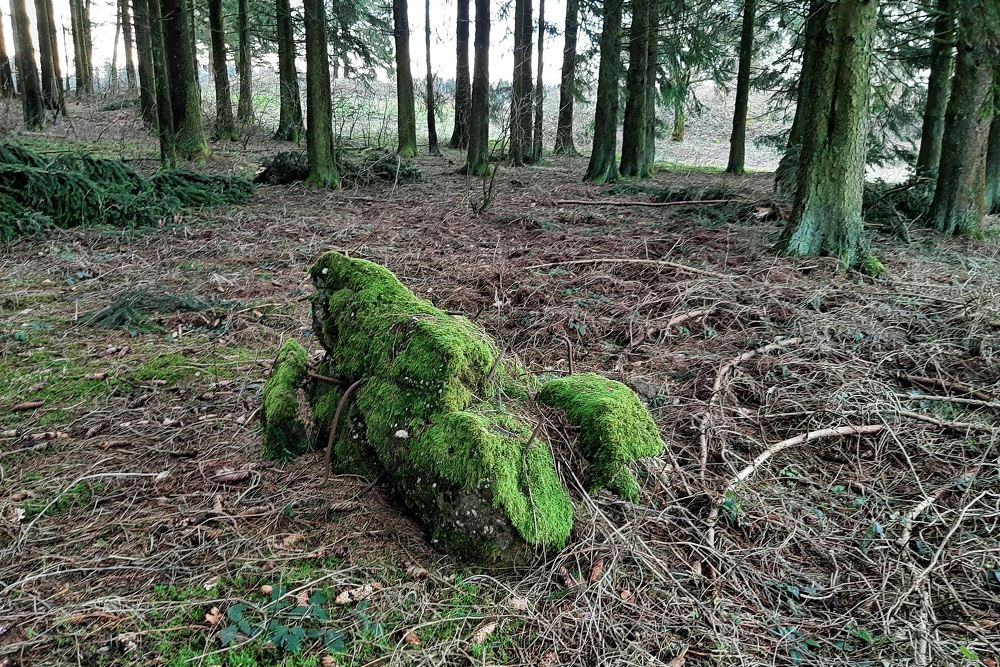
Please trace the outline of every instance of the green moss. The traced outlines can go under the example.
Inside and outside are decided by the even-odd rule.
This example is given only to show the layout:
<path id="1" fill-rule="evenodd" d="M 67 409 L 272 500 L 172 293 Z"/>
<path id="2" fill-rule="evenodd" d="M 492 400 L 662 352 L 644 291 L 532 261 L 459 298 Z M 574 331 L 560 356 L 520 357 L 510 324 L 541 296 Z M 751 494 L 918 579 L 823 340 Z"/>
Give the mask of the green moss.
<path id="1" fill-rule="evenodd" d="M 307 377 L 308 353 L 299 343 L 289 339 L 280 350 L 271 375 L 264 387 L 264 400 L 262 412 L 264 457 L 271 460 L 286 460 L 309 450 L 310 442 L 300 403 L 299 392 Z"/>
<path id="2" fill-rule="evenodd" d="M 661 454 L 664 446 L 653 418 L 634 392 L 621 383 L 592 373 L 586 373 L 553 380 L 545 383 L 539 395 L 542 402 L 564 411 L 572 423 L 581 429 L 580 442 L 584 454 L 590 462 L 588 488 L 592 493 L 607 488 L 632 501 L 638 497 L 638 484 L 627 467 L 629 462 Z"/>
<path id="3" fill-rule="evenodd" d="M 134 374 L 135 379 L 141 382 L 157 381 L 164 382 L 169 385 L 174 385 L 188 380 L 200 370 L 193 362 L 183 355 L 170 353 L 155 357 L 141 366 Z"/>

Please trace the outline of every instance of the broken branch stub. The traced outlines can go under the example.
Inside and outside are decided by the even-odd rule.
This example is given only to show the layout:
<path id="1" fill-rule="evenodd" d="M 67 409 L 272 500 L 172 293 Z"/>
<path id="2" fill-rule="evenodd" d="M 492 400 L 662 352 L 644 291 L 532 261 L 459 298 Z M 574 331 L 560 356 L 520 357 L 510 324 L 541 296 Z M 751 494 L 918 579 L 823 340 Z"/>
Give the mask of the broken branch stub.
<path id="1" fill-rule="evenodd" d="M 351 401 L 342 403 L 342 386 L 316 380 L 300 362 L 306 350 L 292 356 L 285 345 L 265 390 L 265 454 L 272 458 L 290 458 L 319 442 L 326 445 L 338 405 L 343 410 L 332 438 L 332 465 L 337 471 L 384 478 L 411 512 L 425 524 L 436 547 L 463 558 L 499 564 L 520 562 L 564 546 L 572 529 L 573 505 L 557 474 L 551 448 L 533 438 L 534 395 L 567 412 L 571 422 L 580 426 L 584 455 L 591 462 L 590 491 L 608 488 L 634 499 L 639 487 L 626 466 L 632 459 L 659 454 L 663 446 L 650 415 L 632 391 L 620 384 L 592 374 L 541 384 L 510 355 L 503 355 L 489 337 L 466 318 L 448 314 L 410 292 L 390 271 L 374 263 L 329 252 L 319 259 L 310 272 L 317 289 L 313 302 L 314 333 L 328 355 L 316 373 L 360 384 Z M 301 416 L 301 396 L 306 396 L 312 415 Z M 283 427 L 274 421 L 276 415 L 288 421 Z"/>

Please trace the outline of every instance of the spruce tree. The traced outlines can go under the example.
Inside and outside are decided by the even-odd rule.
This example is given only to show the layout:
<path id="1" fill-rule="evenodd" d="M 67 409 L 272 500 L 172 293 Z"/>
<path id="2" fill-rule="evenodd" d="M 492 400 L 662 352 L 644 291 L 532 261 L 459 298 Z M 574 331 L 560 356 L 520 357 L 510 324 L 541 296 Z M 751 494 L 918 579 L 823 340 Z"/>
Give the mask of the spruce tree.
<path id="1" fill-rule="evenodd" d="M 152 57 L 152 45 L 148 12 L 147 7 L 147 0 L 134 0 L 134 7 L 133 16 L 138 66 L 138 81 L 140 97 L 140 113 L 145 125 L 151 128 L 156 126 L 156 85 Z"/>
<path id="2" fill-rule="evenodd" d="M 514 9 L 514 40 L 513 51 L 514 61 L 511 88 L 508 153 L 511 164 L 515 166 L 523 165 L 531 160 L 532 130 L 532 76 L 531 67 L 532 55 L 533 13 L 531 0 L 515 0 Z"/>
<path id="3" fill-rule="evenodd" d="M 237 119 L 242 123 L 251 123 L 253 118 L 252 71 L 248 0 L 238 0 L 238 24 L 239 46 L 237 63 L 239 79 L 239 95 L 237 111 Z"/>
<path id="4" fill-rule="evenodd" d="M 22 104 L 22 108 L 25 127 L 30 130 L 40 130 L 44 125 L 45 117 L 43 100 L 40 87 L 29 18 L 25 6 L 25 0 L 11 0 L 10 5 L 15 51 L 15 64 Z"/>
<path id="5" fill-rule="evenodd" d="M 647 39 L 646 74 L 646 123 L 645 135 L 646 145 L 643 155 L 645 163 L 641 166 L 640 173 L 651 175 L 655 170 L 656 147 L 656 128 L 657 124 L 656 115 L 658 95 L 657 90 L 657 79 L 659 71 L 660 34 L 660 27 L 659 22 L 660 16 L 658 0 L 653 0 L 649 6 L 649 34 Z"/>
<path id="6" fill-rule="evenodd" d="M 644 154 L 647 144 L 645 135 L 647 128 L 647 116 L 646 107 L 648 100 L 647 92 L 649 21 L 649 7 L 656 0 L 633 0 L 631 22 L 628 33 L 628 44 L 629 64 L 626 79 L 626 91 L 627 95 L 624 116 L 622 153 L 620 171 L 623 176 L 649 176 L 644 171 L 646 163 Z"/>
<path id="7" fill-rule="evenodd" d="M 149 22 L 151 49 L 151 60 L 154 73 L 157 125 L 162 167 L 170 167 L 175 164 L 177 156 L 174 140 L 174 132 L 171 96 L 170 75 L 167 63 L 167 55 L 161 4 L 159 0 L 136 0 L 145 4 L 145 10 Z"/>
<path id="8" fill-rule="evenodd" d="M 455 119 L 452 136 L 448 145 L 452 148 L 459 149 L 468 148 L 468 131 L 471 100 L 471 79 L 469 59 L 470 9 L 470 0 L 457 0 L 457 24 L 456 28 L 457 42 L 457 57 L 455 103 Z"/>
<path id="9" fill-rule="evenodd" d="M 620 49 L 622 26 L 623 0 L 607 0 L 603 6 L 603 23 L 600 41 L 600 57 L 592 150 L 585 180 L 598 183 L 604 183 L 615 180 L 619 177 L 616 152 L 621 66 L 621 56 Z"/>
<path id="10" fill-rule="evenodd" d="M 808 21 L 817 24 L 806 49 L 815 52 L 811 71 L 802 75 L 810 80 L 810 95 L 805 100 L 805 119 L 794 206 L 791 218 L 778 244 L 778 249 L 792 256 L 830 256 L 839 259 L 844 269 L 862 266 L 875 273 L 881 269 L 870 257 L 863 230 L 862 203 L 870 90 L 869 82 L 873 40 L 878 12 L 878 0 L 839 0 L 835 3 L 821 2 Z"/>
<path id="11" fill-rule="evenodd" d="M 934 28 L 931 45 L 930 66 L 926 102 L 923 117 L 919 152 L 916 164 L 916 172 L 918 176 L 926 176 L 936 174 L 940 160 L 944 128 L 944 122 L 950 91 L 951 78 L 955 68 L 955 22 L 952 4 L 954 0 L 937 0 L 935 9 Z"/>
<path id="12" fill-rule="evenodd" d="M 989 213 L 1000 214 L 1000 67 L 997 67 L 997 81 L 994 93 L 995 97 L 995 106 L 993 119 L 991 123 L 988 141 L 986 171 L 985 210 Z"/>
<path id="13" fill-rule="evenodd" d="M 5 42 L 4 31 L 0 29 L 0 98 L 8 98 L 15 95 L 15 89 L 12 69 Z M 0 12 L 0 23 L 2 23 L 2 12 Z"/>
<path id="14" fill-rule="evenodd" d="M 214 131 L 214 138 L 218 140 L 232 140 L 236 137 L 234 120 L 232 110 L 230 85 L 226 52 L 225 32 L 223 18 L 222 0 L 208 0 L 211 48 L 212 52 L 212 65 L 216 99 L 216 117 Z"/>
<path id="15" fill-rule="evenodd" d="M 307 116 L 306 133 L 307 149 L 310 171 L 308 181 L 320 187 L 340 188 L 340 177 L 337 165 L 332 130 L 331 88 L 326 22 L 325 0 L 303 0 L 306 41 L 306 80 Z"/>
<path id="16" fill-rule="evenodd" d="M 276 0 L 276 28 L 279 70 L 279 120 L 274 139 L 298 142 L 304 130 L 298 79 L 295 62 L 296 55 L 295 38 L 292 22 L 290 0 Z"/>
<path id="17" fill-rule="evenodd" d="M 169 77 L 171 110 L 173 131 L 173 148 L 179 158 L 186 160 L 198 160 L 206 157 L 209 153 L 202 121 L 199 90 L 191 45 L 193 38 L 188 3 L 184 0 L 160 0 L 160 5 L 167 71 Z"/>
<path id="18" fill-rule="evenodd" d="M 38 38 L 38 57 L 42 96 L 44 106 L 50 110 L 59 110 L 61 106 L 61 82 L 56 69 L 58 52 L 53 50 L 53 41 L 50 31 L 52 23 L 50 19 L 51 0 L 35 0 L 35 21 Z"/>
<path id="19" fill-rule="evenodd" d="M 490 0 L 475 0 L 474 66 L 469 124 L 469 133 L 467 162 L 463 170 L 467 174 L 475 176 L 484 176 L 488 175 L 490 154 L 489 139 L 489 64 L 490 26 Z"/>
<path id="20" fill-rule="evenodd" d="M 404 157 L 414 157 L 416 153 L 416 121 L 414 91 L 411 67 L 409 41 L 410 35 L 407 0 L 392 0 L 393 22 L 393 34 L 395 42 L 395 61 L 396 67 L 398 154 Z"/>
<path id="21" fill-rule="evenodd" d="M 136 84 L 137 74 L 135 61 L 133 55 L 134 43 L 133 24 L 129 4 L 129 0 L 119 0 L 119 9 L 122 21 L 126 64 L 126 75 L 128 90 L 135 90 Z"/>
<path id="22" fill-rule="evenodd" d="M 564 30 L 564 44 L 560 86 L 560 98 L 554 152 L 561 155 L 577 155 L 573 134 L 574 108 L 576 92 L 576 66 L 580 0 L 567 0 Z"/>
<path id="23" fill-rule="evenodd" d="M 431 5 L 430 0 L 425 0 L 425 39 L 426 59 L 426 96 L 427 120 L 429 143 L 429 154 L 437 156 L 441 155 L 436 127 L 434 88 L 434 80 L 432 64 L 431 31 Z"/>
<path id="24" fill-rule="evenodd" d="M 726 173 L 743 174 L 745 170 L 746 132 L 751 69 L 754 45 L 754 25 L 756 13 L 757 0 L 744 0 L 741 37 L 739 48 L 739 64 L 735 104 L 731 137 L 729 158 Z"/>
<path id="25" fill-rule="evenodd" d="M 531 158 L 533 162 L 541 161 L 543 150 L 544 90 L 543 79 L 543 64 L 545 29 L 544 11 L 545 7 L 545 0 L 539 0 L 538 34 L 537 51 L 537 71 L 534 89 L 534 120 L 532 133 Z"/>
<path id="26" fill-rule="evenodd" d="M 937 230 L 946 234 L 972 234 L 980 230 L 985 210 L 985 164 L 990 123 L 992 116 L 994 68 L 1000 58 L 1000 4 L 994 0 L 963 0 L 958 6 L 957 57 L 947 109 L 937 181 L 929 216 L 930 222 Z"/>

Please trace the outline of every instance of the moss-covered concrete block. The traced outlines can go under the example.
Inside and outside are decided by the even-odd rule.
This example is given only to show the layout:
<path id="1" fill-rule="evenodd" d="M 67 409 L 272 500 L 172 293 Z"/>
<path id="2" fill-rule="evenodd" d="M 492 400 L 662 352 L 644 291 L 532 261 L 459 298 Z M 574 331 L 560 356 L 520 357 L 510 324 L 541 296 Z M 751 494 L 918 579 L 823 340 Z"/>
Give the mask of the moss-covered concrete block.
<path id="1" fill-rule="evenodd" d="M 652 416 L 634 392 L 622 383 L 591 373 L 585 373 L 552 380 L 545 383 L 538 397 L 541 402 L 564 411 L 572 424 L 580 428 L 580 442 L 583 453 L 590 463 L 587 485 L 591 494 L 606 487 L 626 499 L 636 500 L 640 487 L 627 466 L 634 461 L 659 455 L 663 452 L 664 446 Z"/>
<path id="2" fill-rule="evenodd" d="M 261 416 L 263 428 L 263 456 L 270 460 L 286 460 L 305 453 L 310 447 L 309 426 L 306 417 L 309 413 L 305 406 L 303 388 L 308 376 L 309 353 L 297 342 L 289 340 L 282 347 L 274 364 L 271 375 L 264 387 Z"/>

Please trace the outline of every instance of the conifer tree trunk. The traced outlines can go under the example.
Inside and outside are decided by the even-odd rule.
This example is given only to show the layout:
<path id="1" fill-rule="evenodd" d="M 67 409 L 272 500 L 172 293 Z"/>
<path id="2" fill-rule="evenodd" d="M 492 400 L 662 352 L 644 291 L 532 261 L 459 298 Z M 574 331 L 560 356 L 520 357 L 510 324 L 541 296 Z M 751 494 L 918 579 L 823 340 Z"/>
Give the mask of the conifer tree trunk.
<path id="1" fill-rule="evenodd" d="M 119 72 L 117 63 L 119 38 L 121 34 L 122 23 L 119 3 L 116 7 L 116 17 L 114 39 L 112 43 L 112 58 L 109 67 L 109 90 L 113 93 L 118 92 Z"/>
<path id="2" fill-rule="evenodd" d="M 511 95 L 509 144 L 508 148 L 511 165 L 520 166 L 530 161 L 532 118 L 531 112 L 532 82 L 531 66 L 532 52 L 532 0 L 515 0 L 514 11 L 514 45 L 513 49 L 514 61 Z"/>
<path id="3" fill-rule="evenodd" d="M 55 60 L 58 54 L 52 50 L 52 40 L 49 32 L 50 28 L 49 12 L 51 8 L 49 0 L 35 0 L 35 21 L 38 37 L 39 65 L 43 103 L 46 109 L 57 111 L 60 107 L 60 98 L 59 91 L 61 87 L 60 82 L 55 72 Z"/>
<path id="4" fill-rule="evenodd" d="M 253 119 L 252 70 L 250 43 L 249 14 L 248 0 L 238 0 L 238 21 L 239 43 L 238 72 L 240 81 L 237 114 L 237 119 L 242 123 L 250 123 Z"/>
<path id="5" fill-rule="evenodd" d="M 90 44 L 89 11 L 85 11 L 87 0 L 69 0 L 71 9 L 71 24 L 74 47 L 74 64 L 76 79 L 76 91 L 78 97 L 93 94 L 92 70 L 90 60 Z"/>
<path id="6" fill-rule="evenodd" d="M 649 18 L 649 6 L 654 0 L 632 0 L 632 16 L 628 40 L 629 65 L 626 80 L 627 96 L 624 115 L 622 154 L 620 171 L 623 176 L 648 176 L 642 173 L 642 169 L 646 162 L 644 154 L 647 145 L 645 134 L 647 123 L 646 105 L 648 100 L 646 78 L 648 73 L 647 60 L 648 56 Z"/>
<path id="7" fill-rule="evenodd" d="M 30 23 L 24 0 L 11 0 L 10 5 L 15 51 L 15 64 L 22 102 L 22 108 L 25 127 L 30 130 L 37 130 L 43 128 L 45 119 L 44 104 L 38 77 L 38 71 L 35 58 L 35 51 L 30 28 Z"/>
<path id="8" fill-rule="evenodd" d="M 673 127 L 671 135 L 671 141 L 677 143 L 681 143 L 685 140 L 686 126 L 686 107 L 689 88 L 690 76 L 690 72 L 686 72 L 679 83 L 673 100 L 674 106 L 674 114 Z"/>
<path id="9" fill-rule="evenodd" d="M 309 182 L 321 187 L 340 188 L 340 177 L 337 166 L 332 133 L 331 87 L 326 22 L 325 0 L 303 0 L 306 41 L 306 87 L 307 109 L 306 141 L 310 169 Z"/>
<path id="10" fill-rule="evenodd" d="M 554 152 L 560 155 L 577 155 L 573 134 L 574 107 L 576 92 L 576 75 L 577 45 L 579 21 L 579 10 L 580 0 L 567 0 L 567 5 L 564 32 L 564 44 L 560 86 L 560 98 Z"/>
<path id="11" fill-rule="evenodd" d="M 805 129 L 805 119 L 810 93 L 811 80 L 815 58 L 815 52 L 811 47 L 818 39 L 819 22 L 807 21 L 803 37 L 802 55 L 796 100 L 796 108 L 785 151 L 775 172 L 775 192 L 781 196 L 790 198 L 794 196 L 796 187 L 799 162 Z M 811 0 L 809 8 L 809 17 L 816 13 L 824 0 Z"/>
<path id="12" fill-rule="evenodd" d="M 136 0 L 144 5 L 144 10 L 149 21 L 151 63 L 154 76 L 157 127 L 161 157 L 161 167 L 173 167 L 176 161 L 176 152 L 174 142 L 174 133 L 170 83 L 164 35 L 164 28 L 160 0 Z"/>
<path id="13" fill-rule="evenodd" d="M 140 98 L 140 113 L 145 125 L 151 128 L 156 126 L 156 109 L 155 105 L 156 93 L 156 85 L 152 59 L 152 46 L 149 19 L 146 0 L 134 0 L 134 6 L 133 17 L 135 32 L 138 67 L 138 79 Z"/>
<path id="14" fill-rule="evenodd" d="M 490 31 L 490 0 L 475 0 L 474 69 L 472 85 L 469 121 L 468 148 L 467 161 L 463 171 L 471 176 L 487 176 L 489 168 L 489 57 Z"/>
<path id="15" fill-rule="evenodd" d="M 433 83 L 434 79 L 431 58 L 431 23 L 430 0 L 425 0 L 425 28 L 426 68 L 426 95 L 427 117 L 429 144 L 430 155 L 441 156 L 436 127 L 434 91 Z"/>
<path id="16" fill-rule="evenodd" d="M 995 67 L 1000 57 L 1000 4 L 993 0 L 963 0 L 958 7 L 957 57 L 945 122 L 937 182 L 929 216 L 931 223 L 940 233 L 961 235 L 971 234 L 980 230 L 985 212 L 985 164 L 990 123 L 992 116 L 992 87 Z"/>
<path id="17" fill-rule="evenodd" d="M 12 69 L 5 42 L 4 31 L 0 30 L 0 98 L 8 98 L 15 95 L 15 89 Z M 2 22 L 2 12 L 0 12 L 0 22 Z"/>
<path id="18" fill-rule="evenodd" d="M 643 155 L 645 162 L 641 169 L 641 174 L 652 175 L 655 168 L 656 144 L 656 119 L 657 85 L 659 50 L 659 4 L 657 0 L 652 0 L 649 4 L 649 34 L 647 39 L 646 106 L 646 126 L 645 135 L 646 145 Z"/>
<path id="19" fill-rule="evenodd" d="M 235 125 L 232 111 L 231 94 L 227 62 L 222 0 L 208 0 L 213 74 L 216 97 L 216 116 L 214 132 L 215 139 L 222 140 L 235 140 Z"/>
<path id="20" fill-rule="evenodd" d="M 414 157 L 416 153 L 416 123 L 415 104 L 409 45 L 410 32 L 408 20 L 407 0 L 392 0 L 394 33 L 397 95 L 398 154 L 404 157 Z"/>
<path id="21" fill-rule="evenodd" d="M 1000 99 L 996 99 L 993 119 L 991 123 L 987 149 L 985 209 L 988 213 L 1000 214 Z M 996 85 L 1000 90 L 1000 68 L 998 66 L 996 76 Z"/>
<path id="22" fill-rule="evenodd" d="M 452 135 L 449 144 L 450 148 L 459 149 L 468 148 L 468 130 L 471 101 L 471 85 L 469 57 L 470 13 L 470 0 L 457 0 L 457 54 L 455 105 L 455 120 Z"/>
<path id="23" fill-rule="evenodd" d="M 195 160 L 205 158 L 209 153 L 202 121 L 200 102 L 200 94 L 191 47 L 193 40 L 188 3 L 184 0 L 160 0 L 167 70 L 169 78 L 171 111 L 173 128 L 173 146 L 178 157 L 185 160 Z"/>
<path id="24" fill-rule="evenodd" d="M 622 25 L 623 0 L 607 0 L 603 6 L 603 24 L 600 42 L 600 58 L 594 126 L 593 145 L 585 180 L 599 183 L 603 183 L 616 180 L 619 176 L 616 157 L 621 61 L 620 49 Z"/>
<path id="25" fill-rule="evenodd" d="M 730 142 L 730 151 L 726 173 L 743 174 L 745 170 L 746 131 L 752 59 L 754 44 L 754 26 L 757 0 L 744 0 L 742 30 L 739 51 L 739 64 L 733 124 Z"/>
<path id="26" fill-rule="evenodd" d="M 299 142 L 304 129 L 298 80 L 295 62 L 296 52 L 290 5 L 289 0 L 276 0 L 276 19 L 278 47 L 280 99 L 280 109 L 278 126 L 274 138 L 278 140 Z"/>
<path id="27" fill-rule="evenodd" d="M 544 12 L 545 0 L 539 0 L 538 36 L 537 53 L 537 71 L 534 92 L 534 122 L 532 136 L 531 158 L 533 162 L 541 161 L 543 149 L 543 125 L 544 113 L 543 106 L 544 102 L 543 65 L 545 26 Z"/>
<path id="28" fill-rule="evenodd" d="M 923 117 L 920 146 L 915 170 L 918 176 L 926 176 L 936 174 L 940 159 L 944 127 L 944 121 L 950 92 L 951 78 L 954 71 L 955 27 L 954 11 L 952 5 L 953 0 L 938 0 L 935 10 L 934 31 L 931 46 L 930 72 L 928 81 L 927 96 Z"/>
<path id="29" fill-rule="evenodd" d="M 135 60 L 133 56 L 134 43 L 133 28 L 133 24 L 129 4 L 129 0 L 119 0 L 120 10 L 123 29 L 126 66 L 126 73 L 127 85 L 129 90 L 135 90 L 137 82 L 137 76 Z"/>
<path id="30" fill-rule="evenodd" d="M 48 33 L 52 60 L 53 76 L 55 93 L 57 97 L 57 105 L 60 112 L 63 116 L 67 116 L 67 110 L 65 102 L 65 96 L 66 90 L 63 83 L 61 67 L 59 60 L 58 35 L 58 31 L 55 18 L 55 13 L 52 0 L 46 0 L 47 6 Z"/>
<path id="31" fill-rule="evenodd" d="M 778 249 L 791 256 L 829 256 L 838 258 L 845 269 L 863 265 L 872 273 L 880 272 L 880 266 L 870 256 L 863 232 L 862 205 L 870 91 L 870 70 L 873 40 L 878 12 L 878 0 L 839 0 L 835 3 L 823 3 L 808 19 L 817 23 L 816 40 L 805 47 L 816 52 L 805 116 L 805 125 L 793 214 L 778 244 Z"/>
<path id="32" fill-rule="evenodd" d="M 86 88 L 85 92 L 89 95 L 94 95 L 94 84 L 93 46 L 92 35 L 92 24 L 90 14 L 90 8 L 91 0 L 79 0 L 81 5 L 81 28 L 83 36 L 82 45 L 82 50 L 84 58 L 86 75 Z"/>

